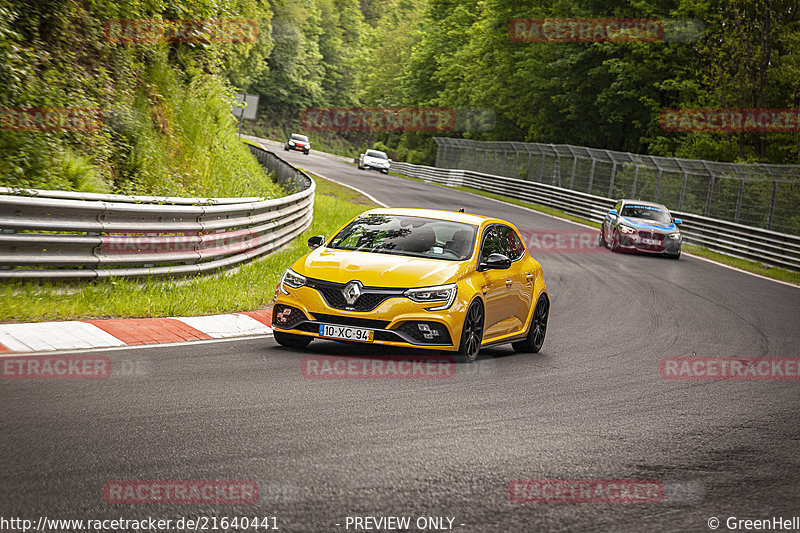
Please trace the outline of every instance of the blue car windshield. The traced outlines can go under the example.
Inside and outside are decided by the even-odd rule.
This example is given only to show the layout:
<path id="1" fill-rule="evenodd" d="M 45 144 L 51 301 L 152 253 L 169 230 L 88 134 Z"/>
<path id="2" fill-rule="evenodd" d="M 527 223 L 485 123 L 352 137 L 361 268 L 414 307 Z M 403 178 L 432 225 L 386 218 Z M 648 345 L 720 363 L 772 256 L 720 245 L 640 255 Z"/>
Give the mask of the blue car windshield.
<path id="1" fill-rule="evenodd" d="M 469 224 L 421 217 L 376 214 L 357 218 L 340 231 L 329 244 L 329 248 L 368 252 L 456 261 L 464 260 L 472 256 L 477 227 Z"/>
<path id="2" fill-rule="evenodd" d="M 650 206 L 627 204 L 622 209 L 621 216 L 631 218 L 636 218 L 660 222 L 669 223 L 673 221 L 669 213 L 659 208 Z"/>

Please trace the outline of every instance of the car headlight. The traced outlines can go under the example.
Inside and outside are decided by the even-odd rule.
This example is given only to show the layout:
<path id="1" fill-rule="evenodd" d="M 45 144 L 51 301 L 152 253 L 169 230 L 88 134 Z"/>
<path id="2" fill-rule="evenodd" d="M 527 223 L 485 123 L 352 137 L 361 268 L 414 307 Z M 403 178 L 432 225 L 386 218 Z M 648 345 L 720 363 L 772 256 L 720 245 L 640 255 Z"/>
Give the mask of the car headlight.
<path id="1" fill-rule="evenodd" d="M 635 232 L 636 231 L 632 228 L 627 226 L 621 225 L 620 224 L 619 228 L 622 233 L 629 234 L 634 234 Z"/>
<path id="2" fill-rule="evenodd" d="M 432 311 L 436 311 L 448 309 L 453 303 L 457 293 L 457 288 L 456 284 L 450 284 L 438 286 L 409 289 L 404 292 L 404 295 L 413 301 L 421 303 L 445 302 L 442 305 L 428 308 L 425 310 Z"/>
<path id="3" fill-rule="evenodd" d="M 294 145 L 295 143 L 295 141 L 291 140 L 289 141 L 289 145 Z"/>
<path id="4" fill-rule="evenodd" d="M 289 287 L 295 289 L 299 288 L 305 285 L 307 279 L 303 276 L 298 274 L 291 269 L 287 269 L 284 273 L 281 279 L 280 284 L 281 291 L 285 294 L 289 294 L 285 287 Z"/>
<path id="5" fill-rule="evenodd" d="M 668 236 L 670 239 L 677 240 L 681 238 L 681 237 L 680 233 L 676 232 L 677 233 L 672 233 L 668 234 Z"/>

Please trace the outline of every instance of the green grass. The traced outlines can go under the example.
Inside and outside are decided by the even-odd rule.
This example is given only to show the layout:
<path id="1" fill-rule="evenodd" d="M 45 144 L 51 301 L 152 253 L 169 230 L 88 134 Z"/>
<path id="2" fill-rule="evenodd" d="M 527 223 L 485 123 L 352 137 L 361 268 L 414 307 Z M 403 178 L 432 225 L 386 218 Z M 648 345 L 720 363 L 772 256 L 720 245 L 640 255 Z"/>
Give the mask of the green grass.
<path id="1" fill-rule="evenodd" d="M 682 251 L 705 258 L 749 272 L 765 276 L 776 280 L 800 284 L 800 272 L 793 271 L 756 262 L 737 258 L 716 252 L 700 246 L 684 244 Z M 450 188 L 502 201 L 579 223 L 596 228 L 600 228 L 600 223 L 574 216 L 557 209 L 534 204 L 528 202 L 499 195 L 464 186 L 448 187 Z M 389 172 L 392 175 L 415 181 L 425 181 L 420 179 L 402 175 L 394 172 Z"/>
<path id="2" fill-rule="evenodd" d="M 71 284 L 47 282 L 11 282 L 0 285 L 0 321 L 35 321 L 123 317 L 191 316 L 261 309 L 271 303 L 279 276 L 298 258 L 308 251 L 306 241 L 311 236 L 321 234 L 330 236 L 351 218 L 367 209 L 377 206 L 356 192 L 317 177 L 314 219 L 309 229 L 282 249 L 263 258 L 244 265 L 236 272 L 173 280 L 145 280 L 111 279 Z"/>

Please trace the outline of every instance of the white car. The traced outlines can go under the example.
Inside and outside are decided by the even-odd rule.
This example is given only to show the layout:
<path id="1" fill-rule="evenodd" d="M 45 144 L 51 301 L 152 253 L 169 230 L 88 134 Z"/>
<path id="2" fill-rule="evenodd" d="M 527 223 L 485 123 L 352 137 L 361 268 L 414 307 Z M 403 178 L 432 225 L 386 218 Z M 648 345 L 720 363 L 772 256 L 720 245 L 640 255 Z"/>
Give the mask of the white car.
<path id="1" fill-rule="evenodd" d="M 386 153 L 378 150 L 368 150 L 359 156 L 358 167 L 361 170 L 368 169 L 378 170 L 384 174 L 388 174 L 391 162 Z"/>

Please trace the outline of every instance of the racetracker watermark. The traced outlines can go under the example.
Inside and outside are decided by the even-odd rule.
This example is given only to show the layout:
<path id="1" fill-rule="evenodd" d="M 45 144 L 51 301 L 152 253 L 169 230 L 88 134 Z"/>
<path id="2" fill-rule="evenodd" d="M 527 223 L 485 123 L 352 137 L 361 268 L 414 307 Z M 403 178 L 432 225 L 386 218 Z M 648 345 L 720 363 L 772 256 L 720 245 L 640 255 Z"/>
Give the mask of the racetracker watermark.
<path id="1" fill-rule="evenodd" d="M 455 359 L 449 357 L 433 358 L 389 356 L 378 359 L 359 357 L 333 356 L 314 355 L 302 357 L 301 362 L 301 375 L 307 379 L 445 379 L 452 378 L 456 371 Z"/>
<path id="2" fill-rule="evenodd" d="M 119 19 L 107 21 L 104 25 L 104 32 L 106 40 L 110 42 L 124 44 L 183 43 L 190 44 L 227 43 L 231 44 L 255 42 L 258 38 L 259 29 L 257 21 L 241 19 L 214 19 L 168 20 L 150 19 L 128 20 Z"/>
<path id="3" fill-rule="evenodd" d="M 23 356 L 3 357 L 0 361 L 0 370 L 3 379 L 105 379 L 110 376 L 112 369 L 111 359 L 105 356 Z"/>
<path id="4" fill-rule="evenodd" d="M 327 108 L 308 108 L 301 111 L 300 122 L 303 129 L 313 131 L 351 131 L 355 132 L 374 131 L 389 132 L 412 131 L 491 131 L 495 125 L 495 115 L 492 109 L 473 109 L 406 107 L 358 108 L 331 107 Z"/>
<path id="5" fill-rule="evenodd" d="M 511 40 L 518 42 L 538 43 L 599 42 L 625 43 L 630 42 L 668 42 L 672 41 L 683 42 L 695 40 L 701 35 L 703 26 L 701 21 L 685 19 L 632 19 L 610 18 L 575 18 L 523 19 L 512 19 L 508 26 L 508 33 Z"/>
<path id="6" fill-rule="evenodd" d="M 102 114 L 99 108 L 91 107 L 28 107 L 24 108 L 0 108 L 0 130 L 11 131 L 45 132 L 54 131 L 88 131 L 97 130 L 102 127 Z"/>
<path id="7" fill-rule="evenodd" d="M 248 504 L 257 503 L 259 496 L 259 488 L 257 483 L 253 481 L 231 480 L 185 480 L 181 481 L 167 480 L 160 481 L 144 480 L 116 480 L 107 482 L 103 488 L 103 497 L 106 502 L 112 504 Z"/>
<path id="8" fill-rule="evenodd" d="M 656 503 L 662 501 L 664 492 L 663 484 L 656 480 L 610 479 L 528 479 L 511 481 L 509 485 L 509 495 L 512 503 Z"/>
<path id="9" fill-rule="evenodd" d="M 110 233 L 101 237 L 102 243 L 101 248 L 104 253 L 111 255 L 119 255 L 149 253 L 156 254 L 191 252 L 220 255 L 236 253 L 255 247 L 260 242 L 251 229 L 242 229 L 233 231 L 215 232 L 184 232 L 180 234 L 170 233 Z"/>
<path id="10" fill-rule="evenodd" d="M 666 380 L 800 380 L 800 357 L 668 357 L 660 360 L 660 373 L 662 378 Z"/>
<path id="11" fill-rule="evenodd" d="M 788 132 L 800 132 L 800 109 L 721 108 L 698 108 L 694 109 L 665 109 L 660 112 L 660 125 L 662 130 L 672 132 L 760 132 L 765 133 Z"/>
<path id="12" fill-rule="evenodd" d="M 519 230 L 531 255 L 546 253 L 601 253 L 609 251 L 599 244 L 599 234 L 597 230 L 571 229 L 567 230 Z"/>

